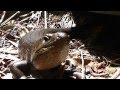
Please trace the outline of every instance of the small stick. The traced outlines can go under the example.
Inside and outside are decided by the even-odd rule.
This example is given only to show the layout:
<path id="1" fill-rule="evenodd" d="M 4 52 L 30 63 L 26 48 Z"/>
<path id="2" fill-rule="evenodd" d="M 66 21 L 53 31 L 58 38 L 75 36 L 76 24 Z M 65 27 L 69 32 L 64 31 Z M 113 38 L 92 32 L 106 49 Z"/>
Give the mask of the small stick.
<path id="1" fill-rule="evenodd" d="M 3 13 L 0 20 L 0 24 L 2 22 L 5 16 L 6 12 L 7 11 L 3 11 Z"/>
<path id="2" fill-rule="evenodd" d="M 10 40 L 7 42 L 9 42 L 16 47 L 18 47 L 18 44 Z"/>
<path id="3" fill-rule="evenodd" d="M 21 12 L 19 11 L 16 12 L 16 13 L 11 16 L 2 23 L 1 22 L 1 27 L 4 25 L 16 15 Z"/>
<path id="4" fill-rule="evenodd" d="M 98 74 L 93 72 L 91 72 L 92 76 L 96 77 L 107 76 L 109 74 L 107 73 L 102 73 Z"/>
<path id="5" fill-rule="evenodd" d="M 108 61 L 109 62 L 114 65 L 120 65 L 119 63 L 114 63 L 119 60 L 120 60 L 120 58 L 113 60 L 109 60 L 105 57 L 103 55 L 103 59 L 105 59 L 107 63 L 106 67 L 108 65 Z"/>
<path id="6" fill-rule="evenodd" d="M 39 11 L 38 14 L 37 26 L 38 26 L 40 19 L 42 11 Z"/>
<path id="7" fill-rule="evenodd" d="M 23 19 L 18 22 L 20 23 L 29 19 L 31 17 L 27 17 Z"/>
<path id="8" fill-rule="evenodd" d="M 47 29 L 47 13 L 48 12 L 44 11 L 44 15 L 45 21 L 45 29 Z"/>
<path id="9" fill-rule="evenodd" d="M 85 79 L 85 69 L 84 60 L 82 52 L 82 51 L 81 49 L 81 53 L 82 65 L 82 79 Z"/>
<path id="10" fill-rule="evenodd" d="M 33 11 L 30 12 L 20 16 L 21 17 L 25 17 L 33 13 Z"/>

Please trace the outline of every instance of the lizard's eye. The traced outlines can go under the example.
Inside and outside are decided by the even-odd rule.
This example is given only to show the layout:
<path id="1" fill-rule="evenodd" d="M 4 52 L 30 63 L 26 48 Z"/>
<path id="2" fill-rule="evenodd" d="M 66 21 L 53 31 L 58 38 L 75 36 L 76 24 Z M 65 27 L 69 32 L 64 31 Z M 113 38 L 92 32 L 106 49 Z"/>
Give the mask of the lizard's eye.
<path id="1" fill-rule="evenodd" d="M 44 42 L 46 42 L 50 40 L 51 36 L 47 35 L 42 38 L 46 41 Z"/>

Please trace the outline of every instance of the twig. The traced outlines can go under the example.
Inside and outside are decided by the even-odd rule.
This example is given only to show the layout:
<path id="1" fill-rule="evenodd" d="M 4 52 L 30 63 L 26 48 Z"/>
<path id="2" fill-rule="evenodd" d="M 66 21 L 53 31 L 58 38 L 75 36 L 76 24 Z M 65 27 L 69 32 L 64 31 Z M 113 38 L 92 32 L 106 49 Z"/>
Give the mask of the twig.
<path id="1" fill-rule="evenodd" d="M 37 26 L 38 26 L 40 19 L 42 11 L 41 10 L 38 14 Z"/>
<path id="2" fill-rule="evenodd" d="M 18 47 L 18 44 L 10 40 L 7 41 L 9 42 L 15 46 L 16 47 Z"/>
<path id="3" fill-rule="evenodd" d="M 11 16 L 2 23 L 1 22 L 1 27 L 4 25 L 16 15 L 21 12 L 19 11 L 16 12 L 16 13 Z"/>
<path id="4" fill-rule="evenodd" d="M 120 65 L 119 63 L 117 63 L 115 62 L 120 60 L 120 58 L 113 60 L 109 60 L 105 57 L 103 55 L 103 59 L 105 59 L 107 63 L 106 67 L 110 61 L 110 64 L 116 65 Z"/>
<path id="5" fill-rule="evenodd" d="M 96 74 L 98 73 L 91 72 L 91 74 L 95 77 L 107 76 L 110 74 L 107 73 L 102 73 Z"/>
<path id="6" fill-rule="evenodd" d="M 3 13 L 0 20 L 0 24 L 2 22 L 5 16 L 6 12 L 7 11 L 3 11 Z"/>
<path id="7" fill-rule="evenodd" d="M 116 62 L 120 60 L 120 58 L 117 59 L 113 60 L 112 59 L 111 64 L 118 65 L 120 65 L 120 64 Z"/>
<path id="8" fill-rule="evenodd" d="M 82 52 L 82 51 L 81 49 L 81 53 L 82 65 L 82 79 L 85 79 L 85 69 L 84 60 Z"/>
<path id="9" fill-rule="evenodd" d="M 6 74 L 2 72 L 4 71 L 0 71 L 0 75 L 1 73 L 4 77 L 5 75 Z"/>
<path id="10" fill-rule="evenodd" d="M 29 19 L 31 17 L 27 17 L 23 19 L 18 22 L 20 23 Z"/>
<path id="11" fill-rule="evenodd" d="M 44 11 L 44 15 L 45 21 L 45 30 L 47 27 L 47 13 L 48 12 Z"/>
<path id="12" fill-rule="evenodd" d="M 31 12 L 24 14 L 18 17 L 25 17 L 33 13 L 35 11 L 31 11 Z"/>

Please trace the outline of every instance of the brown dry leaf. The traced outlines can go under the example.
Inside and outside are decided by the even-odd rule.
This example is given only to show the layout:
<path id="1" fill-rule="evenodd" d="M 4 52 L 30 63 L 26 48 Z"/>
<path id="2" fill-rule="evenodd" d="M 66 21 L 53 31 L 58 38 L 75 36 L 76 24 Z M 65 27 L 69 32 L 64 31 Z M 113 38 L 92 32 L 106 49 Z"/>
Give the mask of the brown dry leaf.
<path id="1" fill-rule="evenodd" d="M 82 63 L 81 59 L 72 59 L 70 60 L 72 64 L 76 66 L 81 67 Z M 92 61 L 90 60 L 88 60 L 84 59 L 84 64 L 87 65 Z"/>
<path id="2" fill-rule="evenodd" d="M 0 29 L 7 31 L 5 30 L 12 29 L 14 28 L 14 25 L 7 25 L 3 27 Z"/>
<path id="3" fill-rule="evenodd" d="M 81 54 L 80 51 L 76 50 L 74 51 L 70 53 L 69 52 L 70 57 L 74 58 L 78 58 Z"/>
<path id="4" fill-rule="evenodd" d="M 73 74 L 76 78 L 77 79 L 81 79 L 82 77 L 82 73 L 78 72 L 74 72 Z"/>
<path id="5" fill-rule="evenodd" d="M 92 76 L 97 77 L 106 77 L 107 76 L 108 78 L 109 74 L 106 72 L 100 73 L 96 73 L 92 72 L 92 74 L 91 72 Z"/>
<path id="6" fill-rule="evenodd" d="M 78 50 L 74 49 L 70 52 L 72 53 L 69 53 L 70 59 L 67 59 L 75 66 L 81 68 L 82 67 L 82 63 L 81 56 L 80 58 L 81 52 Z M 87 65 L 92 61 L 89 59 L 84 59 L 85 66 L 86 65 Z M 89 52 L 85 50 L 86 51 L 82 50 L 84 51 L 84 54 L 87 53 Z"/>
<path id="7" fill-rule="evenodd" d="M 90 66 L 86 65 L 86 72 L 91 72 L 92 70 Z"/>
<path id="8" fill-rule="evenodd" d="M 80 60 L 75 59 L 71 59 L 70 62 L 75 66 L 81 68 L 82 65 Z"/>

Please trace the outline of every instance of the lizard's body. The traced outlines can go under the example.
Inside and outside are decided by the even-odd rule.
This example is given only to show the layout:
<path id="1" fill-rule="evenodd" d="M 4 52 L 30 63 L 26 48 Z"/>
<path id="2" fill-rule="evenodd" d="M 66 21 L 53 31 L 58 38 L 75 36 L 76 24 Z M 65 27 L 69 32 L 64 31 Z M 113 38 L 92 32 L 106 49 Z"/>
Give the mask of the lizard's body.
<path id="1" fill-rule="evenodd" d="M 22 37 L 19 42 L 19 48 L 18 46 L 19 55 L 22 61 L 16 62 L 10 67 L 12 73 L 15 78 L 20 78 L 24 76 L 25 78 L 25 73 L 29 71 L 34 69 L 35 70 L 44 70 L 44 71 L 58 67 L 62 62 L 64 62 L 68 54 L 69 48 L 69 39 L 68 32 L 72 30 L 70 29 L 44 29 L 40 30 L 40 29 L 31 32 Z"/>

